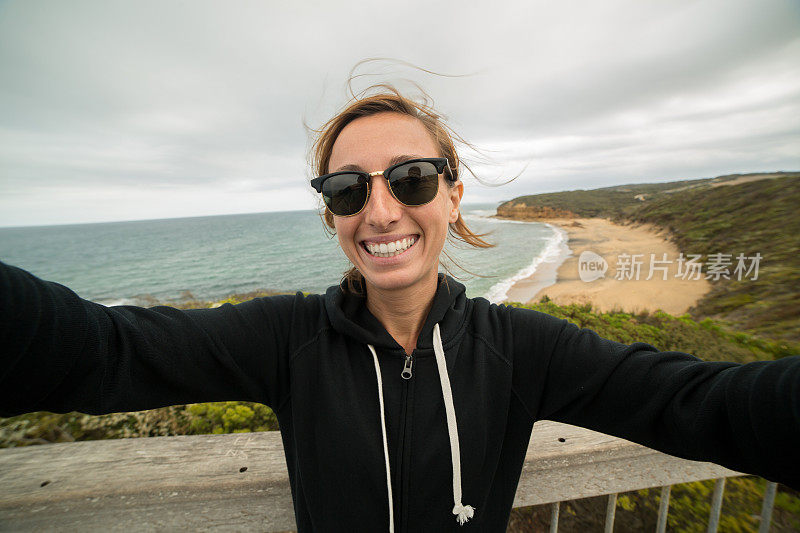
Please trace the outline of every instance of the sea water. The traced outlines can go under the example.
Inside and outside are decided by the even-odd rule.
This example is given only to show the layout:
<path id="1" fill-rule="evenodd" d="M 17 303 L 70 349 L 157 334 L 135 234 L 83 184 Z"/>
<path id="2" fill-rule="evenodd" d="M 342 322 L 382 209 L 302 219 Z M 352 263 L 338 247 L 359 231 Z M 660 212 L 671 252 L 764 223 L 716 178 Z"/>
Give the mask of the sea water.
<path id="1" fill-rule="evenodd" d="M 70 225 L 0 228 L 0 261 L 25 269 L 42 278 L 64 284 L 84 298 L 108 305 L 145 305 L 155 302 L 177 302 L 190 298 L 209 301 L 223 298 L 227 295 L 257 290 L 322 292 L 339 281 L 348 264 L 335 239 L 326 234 L 317 211 L 280 212 Z M 462 205 L 462 213 L 468 225 L 477 233 L 489 233 L 485 238 L 497 246 L 487 249 L 469 249 L 462 244 L 447 244 L 445 249 L 461 268 L 443 258 L 443 266 L 466 286 L 468 297 L 482 296 L 495 303 L 504 301 L 513 282 L 532 273 L 537 265 L 563 240 L 563 232 L 545 224 L 508 221 L 493 218 L 496 205 Z"/>

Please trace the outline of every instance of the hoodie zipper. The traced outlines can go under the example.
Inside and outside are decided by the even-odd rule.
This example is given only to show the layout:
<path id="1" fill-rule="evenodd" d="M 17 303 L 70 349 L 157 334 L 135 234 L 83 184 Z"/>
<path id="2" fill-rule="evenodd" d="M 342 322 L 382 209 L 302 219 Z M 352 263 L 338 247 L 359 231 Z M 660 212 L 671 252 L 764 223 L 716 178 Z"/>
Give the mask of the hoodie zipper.
<path id="1" fill-rule="evenodd" d="M 412 355 L 405 355 L 405 363 L 403 369 L 401 373 L 401 377 L 406 380 L 411 379 L 412 375 L 413 353 Z"/>
<path id="2" fill-rule="evenodd" d="M 411 393 L 410 389 L 411 385 L 413 359 L 413 351 L 411 355 L 406 354 L 404 365 L 401 376 L 404 381 L 403 403 L 404 401 L 402 430 L 399 444 L 400 446 L 400 459 L 398 473 L 399 507 L 395 516 L 396 518 L 395 531 L 400 532 L 407 531 L 405 511 L 407 494 L 406 495 L 404 484 L 404 472 L 407 461 L 406 457 L 407 451 L 406 441 L 408 437 L 409 425 L 409 408 Z"/>

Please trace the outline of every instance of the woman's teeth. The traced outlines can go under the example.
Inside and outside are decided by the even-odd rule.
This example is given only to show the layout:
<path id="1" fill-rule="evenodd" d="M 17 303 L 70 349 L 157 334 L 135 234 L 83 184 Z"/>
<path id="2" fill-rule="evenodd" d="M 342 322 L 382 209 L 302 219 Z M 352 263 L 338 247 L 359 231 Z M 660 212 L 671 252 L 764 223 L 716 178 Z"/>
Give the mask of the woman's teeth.
<path id="1" fill-rule="evenodd" d="M 365 243 L 364 245 L 370 254 L 379 257 L 390 257 L 398 255 L 406 250 L 414 244 L 416 240 L 416 237 L 412 237 L 393 242 L 377 244 Z"/>

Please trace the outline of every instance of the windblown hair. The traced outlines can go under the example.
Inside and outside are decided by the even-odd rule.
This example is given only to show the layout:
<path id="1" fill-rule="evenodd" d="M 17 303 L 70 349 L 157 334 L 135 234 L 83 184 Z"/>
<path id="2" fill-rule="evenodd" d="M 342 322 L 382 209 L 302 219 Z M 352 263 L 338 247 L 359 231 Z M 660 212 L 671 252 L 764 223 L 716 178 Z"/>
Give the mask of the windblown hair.
<path id="1" fill-rule="evenodd" d="M 385 112 L 401 113 L 418 119 L 431 135 L 439 148 L 440 157 L 446 157 L 450 164 L 454 178 L 460 179 L 462 166 L 470 170 L 458 157 L 453 138 L 465 144 L 470 145 L 444 123 L 443 118 L 427 101 L 417 102 L 403 95 L 393 85 L 382 84 L 373 86 L 354 96 L 344 109 L 313 132 L 316 136 L 310 151 L 310 165 L 317 176 L 329 173 L 329 163 L 334 144 L 342 130 L 355 119 Z M 486 234 L 477 234 L 468 227 L 459 212 L 458 220 L 449 224 L 448 237 L 478 248 L 486 248 L 494 246 L 483 239 Z M 349 291 L 358 294 L 363 293 L 363 276 L 354 266 L 342 275 Z M 333 214 L 325 207 L 321 215 L 330 233 L 335 234 Z M 445 180 L 452 188 L 456 181 Z M 377 94 L 366 95 L 377 89 Z M 443 251 L 451 262 L 456 262 Z"/>

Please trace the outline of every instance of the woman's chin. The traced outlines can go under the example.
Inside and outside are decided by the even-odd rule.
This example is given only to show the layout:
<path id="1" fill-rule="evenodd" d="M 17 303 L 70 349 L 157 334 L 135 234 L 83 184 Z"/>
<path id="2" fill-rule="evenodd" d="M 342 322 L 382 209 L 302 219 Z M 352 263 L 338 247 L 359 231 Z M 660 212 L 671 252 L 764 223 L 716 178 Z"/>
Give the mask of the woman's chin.
<path id="1" fill-rule="evenodd" d="M 378 290 L 387 291 L 395 291 L 404 290 L 424 284 L 432 277 L 430 273 L 414 272 L 414 269 L 404 268 L 395 271 L 373 272 L 362 272 L 366 280 L 368 287 L 372 287 Z M 434 272 L 433 278 L 437 274 Z"/>

